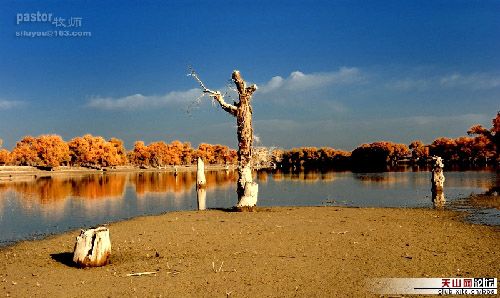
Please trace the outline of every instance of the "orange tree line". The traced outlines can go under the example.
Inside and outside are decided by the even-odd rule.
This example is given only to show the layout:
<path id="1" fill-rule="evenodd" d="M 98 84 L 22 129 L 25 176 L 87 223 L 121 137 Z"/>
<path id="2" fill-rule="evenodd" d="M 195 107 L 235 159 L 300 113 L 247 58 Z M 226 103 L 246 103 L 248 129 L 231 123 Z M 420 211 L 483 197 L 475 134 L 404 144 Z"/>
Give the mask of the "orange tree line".
<path id="1" fill-rule="evenodd" d="M 44 135 L 37 137 L 25 137 L 19 141 L 11 152 L 5 149 L 0 149 L 0 164 L 15 165 L 25 165 L 51 167 L 62 165 L 93 167 L 102 167 L 122 165 L 132 165 L 140 167 L 161 167 L 167 165 L 186 165 L 193 164 L 197 157 L 201 157 L 208 164 L 236 164 L 236 151 L 223 145 L 200 144 L 197 149 L 192 148 L 190 144 L 177 141 L 168 144 L 164 142 L 154 142 L 146 145 L 141 141 L 136 142 L 132 151 L 126 151 L 121 140 L 114 138 L 107 140 L 103 138 L 90 135 L 75 138 L 66 142 L 58 135 Z M 325 147 L 321 148 L 311 147 L 294 148 L 290 150 L 275 150 L 261 154 L 255 154 L 256 162 L 262 164 L 270 162 L 287 167 L 339 167 L 362 166 L 383 166 L 393 164 L 403 159 L 407 159 L 415 163 L 425 163 L 430 156 L 435 155 L 442 156 L 447 163 L 476 164 L 498 163 L 500 159 L 499 151 L 500 147 L 500 111 L 493 120 L 490 130 L 479 125 L 473 125 L 468 132 L 469 136 L 460 137 L 455 139 L 440 137 L 427 146 L 418 140 L 414 141 L 409 145 L 393 143 L 384 141 L 361 145 L 351 152 Z"/>
<path id="2" fill-rule="evenodd" d="M 407 160 L 415 164 L 425 164 L 432 155 L 440 156 L 449 164 L 480 165 L 491 164 L 498 165 L 500 161 L 500 111 L 492 121 L 492 126 L 489 130 L 480 125 L 474 125 L 467 132 L 469 136 L 459 137 L 455 139 L 442 137 L 435 140 L 430 145 L 425 145 L 419 140 L 414 141 L 409 145 L 393 143 L 384 141 L 361 145 L 351 152 L 333 149 L 326 147 L 322 148 L 310 147 L 295 148 L 291 150 L 279 152 L 282 165 L 286 167 L 326 167 L 330 166 L 345 167 L 374 167 L 392 165 L 401 160 Z"/>
<path id="3" fill-rule="evenodd" d="M 19 141 L 11 152 L 5 149 L 0 149 L 0 164 L 12 165 L 46 167 L 69 166 L 79 166 L 96 168 L 125 165 L 132 165 L 140 167 L 160 167 L 168 165 L 191 165 L 197 157 L 201 157 L 208 164 L 231 164 L 236 162 L 236 151 L 225 146 L 221 145 L 200 144 L 197 149 L 192 148 L 190 144 L 177 141 L 168 144 L 161 141 L 152 143 L 146 146 L 142 141 L 136 142 L 132 151 L 126 151 L 122 141 L 115 138 L 106 140 L 102 137 L 88 134 L 82 137 L 77 137 L 66 143 L 59 135 L 43 135 L 36 137 L 28 136 Z"/>

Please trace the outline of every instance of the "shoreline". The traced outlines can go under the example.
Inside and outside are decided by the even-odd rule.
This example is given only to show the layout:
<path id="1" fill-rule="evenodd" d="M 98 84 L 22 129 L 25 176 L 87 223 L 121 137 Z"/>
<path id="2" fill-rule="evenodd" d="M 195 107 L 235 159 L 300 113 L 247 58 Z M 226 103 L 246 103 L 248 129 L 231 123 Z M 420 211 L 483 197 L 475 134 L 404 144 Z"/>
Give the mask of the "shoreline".
<path id="1" fill-rule="evenodd" d="M 112 247 L 111 264 L 100 268 L 78 269 L 71 266 L 72 250 L 78 231 L 72 231 L 38 240 L 20 242 L 0 248 L 0 292 L 14 296 L 87 296 L 90 284 L 93 296 L 215 296 L 238 297 L 265 296 L 361 296 L 370 295 L 365 286 L 366 279 L 380 277 L 497 277 L 499 270 L 497 247 L 500 237 L 498 228 L 463 222 L 464 213 L 415 208 L 354 208 L 353 207 L 284 207 L 260 208 L 256 213 L 241 213 L 218 210 L 169 212 L 161 215 L 139 217 L 110 224 Z M 158 273 L 147 276 L 127 277 L 126 274 L 153 271 Z"/>

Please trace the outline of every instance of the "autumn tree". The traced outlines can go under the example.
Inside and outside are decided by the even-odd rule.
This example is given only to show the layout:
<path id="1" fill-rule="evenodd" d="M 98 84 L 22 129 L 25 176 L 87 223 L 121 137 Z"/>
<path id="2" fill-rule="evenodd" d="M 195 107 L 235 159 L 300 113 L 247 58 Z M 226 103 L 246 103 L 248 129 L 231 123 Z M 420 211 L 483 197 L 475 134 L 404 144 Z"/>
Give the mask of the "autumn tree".
<path id="1" fill-rule="evenodd" d="M 136 141 L 133 150 L 128 153 L 128 158 L 130 162 L 131 163 L 137 166 L 141 167 L 145 167 L 150 165 L 150 153 L 148 149 L 148 148 L 143 141 Z"/>
<path id="2" fill-rule="evenodd" d="M 421 140 L 414 140 L 409 146 L 410 151 L 411 149 L 412 158 L 412 162 L 417 163 L 422 163 L 426 162 L 426 161 L 429 156 L 429 148 L 423 144 Z"/>
<path id="3" fill-rule="evenodd" d="M 11 156 L 10 152 L 6 149 L 2 148 L 1 150 L 0 148 L 0 165 L 5 165 L 9 164 L 11 160 Z"/>
<path id="4" fill-rule="evenodd" d="M 256 85 L 247 86 L 239 71 L 235 70 L 232 74 L 232 80 L 236 87 L 238 94 L 238 101 L 231 104 L 226 102 L 221 92 L 212 90 L 207 88 L 194 71 L 191 72 L 191 76 L 198 82 L 204 94 L 209 96 L 220 105 L 222 109 L 232 116 L 236 118 L 238 145 L 238 150 L 237 154 L 238 160 L 238 174 L 237 189 L 238 201 L 237 208 L 252 208 L 256 205 L 258 186 L 253 180 L 252 175 L 252 152 L 254 136 L 253 135 L 251 98 L 253 94 L 257 89 Z"/>
<path id="5" fill-rule="evenodd" d="M 430 155 L 442 157 L 445 161 L 449 162 L 458 161 L 457 145 L 454 139 L 442 137 L 433 141 L 433 142 L 429 147 Z"/>
<path id="6" fill-rule="evenodd" d="M 95 168 L 122 165 L 126 163 L 127 159 L 122 140 L 112 139 L 110 141 L 106 141 L 103 137 L 87 134 L 82 137 L 77 137 L 73 139 L 68 143 L 71 154 L 71 164 L 81 166 Z"/>
<path id="7" fill-rule="evenodd" d="M 7 149 L 1 148 L 4 140 L 0 139 L 0 165 L 5 165 L 9 163 L 10 161 L 10 153 Z"/>
<path id="8" fill-rule="evenodd" d="M 69 161 L 70 157 L 69 147 L 59 135 L 42 135 L 38 137 L 27 136 L 17 143 L 11 154 L 12 163 L 17 165 L 28 166 L 55 167 L 65 164 Z"/>
<path id="9" fill-rule="evenodd" d="M 360 146 L 353 150 L 351 155 L 352 161 L 356 167 L 384 167 L 388 165 L 393 165 L 400 159 L 407 157 L 410 153 L 410 151 L 406 145 L 402 144 L 398 144 L 390 142 L 380 141 L 382 142 L 376 142 L 369 144 L 364 144 Z"/>
<path id="10" fill-rule="evenodd" d="M 125 149 L 123 141 L 119 139 L 115 138 L 110 138 L 109 143 L 115 148 L 116 152 L 116 157 L 117 161 L 116 165 L 123 165 L 127 163 L 128 162 L 127 153 L 126 149 Z"/>
<path id="11" fill-rule="evenodd" d="M 350 162 L 350 152 L 343 151 L 328 147 L 317 148 L 315 147 L 302 147 L 298 148 L 292 148 L 291 150 L 283 151 L 280 160 L 280 165 L 285 168 L 293 167 L 296 168 L 318 168 L 322 169 L 329 168 L 344 168 L 348 166 Z"/>
<path id="12" fill-rule="evenodd" d="M 496 154 L 496 158 L 499 159 L 500 157 L 500 110 L 492 121 L 492 127 L 489 129 L 484 128 L 482 125 L 475 125 L 470 128 L 467 133 L 472 136 L 481 136 L 486 138 L 480 141 L 483 142 L 485 146 L 488 146 L 487 142 L 484 141 L 488 140 L 490 142 L 492 147 Z"/>
<path id="13" fill-rule="evenodd" d="M 192 148 L 190 143 L 188 142 L 184 142 L 182 145 L 182 164 L 187 165 L 193 164 L 194 160 L 195 150 Z"/>

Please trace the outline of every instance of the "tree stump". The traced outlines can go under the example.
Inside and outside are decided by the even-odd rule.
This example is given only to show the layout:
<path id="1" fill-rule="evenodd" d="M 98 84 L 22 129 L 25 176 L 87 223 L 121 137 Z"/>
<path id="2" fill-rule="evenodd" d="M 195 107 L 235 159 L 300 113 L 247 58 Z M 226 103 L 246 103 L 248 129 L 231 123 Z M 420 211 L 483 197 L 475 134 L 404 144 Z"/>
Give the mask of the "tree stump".
<path id="1" fill-rule="evenodd" d="M 204 163 L 201 158 L 198 158 L 197 165 L 197 179 L 196 188 L 197 192 L 198 210 L 205 210 L 206 208 L 206 182 L 204 170 Z"/>
<path id="2" fill-rule="evenodd" d="M 432 174 L 431 182 L 432 184 L 432 200 L 433 204 L 436 209 L 440 209 L 444 208 L 445 202 L 446 202 L 443 190 L 444 186 L 445 178 L 443 170 L 444 165 L 441 157 L 433 157 Z"/>
<path id="3" fill-rule="evenodd" d="M 236 206 L 239 211 L 255 211 L 255 207 L 257 203 L 258 197 L 258 184 L 254 182 L 247 182 L 245 185 L 244 190 L 244 194 L 242 198 L 240 200 L 237 206 Z"/>
<path id="4" fill-rule="evenodd" d="M 206 210 L 206 189 L 203 187 L 197 189 L 197 194 L 198 210 Z"/>
<path id="5" fill-rule="evenodd" d="M 202 159 L 200 158 L 198 158 L 197 163 L 197 186 L 200 185 L 201 185 L 205 186 L 206 182 L 205 174 L 204 169 L 204 163 Z"/>
<path id="6" fill-rule="evenodd" d="M 111 252 L 111 243 L 109 233 L 109 229 L 105 227 L 99 227 L 86 230 L 81 230 L 81 234 L 76 239 L 73 260 L 77 266 L 84 268 L 85 267 L 97 267 L 106 265 L 108 263 Z"/>
<path id="7" fill-rule="evenodd" d="M 443 169 L 444 165 L 441 157 L 433 157 L 432 176 L 431 180 L 432 186 L 432 191 L 437 192 L 442 192 L 444 187 L 445 177 L 443 171 Z"/>

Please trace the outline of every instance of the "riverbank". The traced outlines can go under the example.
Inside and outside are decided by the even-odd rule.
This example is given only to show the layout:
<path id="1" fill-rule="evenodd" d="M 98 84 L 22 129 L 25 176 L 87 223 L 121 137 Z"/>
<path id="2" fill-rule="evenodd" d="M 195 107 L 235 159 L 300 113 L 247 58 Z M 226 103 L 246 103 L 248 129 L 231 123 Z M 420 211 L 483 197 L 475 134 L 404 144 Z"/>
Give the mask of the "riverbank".
<path id="1" fill-rule="evenodd" d="M 91 295 L 95 297 L 120 296 L 156 297 L 165 296 L 255 297 L 270 296 L 363 296 L 367 294 L 366 280 L 375 277 L 497 277 L 499 270 L 498 257 L 499 229 L 461 222 L 461 214 L 454 212 L 416 209 L 313 207 L 287 208 L 262 208 L 257 213 L 238 213 L 215 210 L 191 212 L 173 212 L 158 216 L 143 217 L 110 225 L 113 250 L 110 264 L 102 268 L 78 269 L 71 266 L 72 251 L 77 231 L 51 237 L 44 240 L 23 242 L 0 250 L 0 293 L 17 297 L 22 296 L 81 297 Z M 138 272 L 158 272 L 150 275 L 126 276 Z"/>

